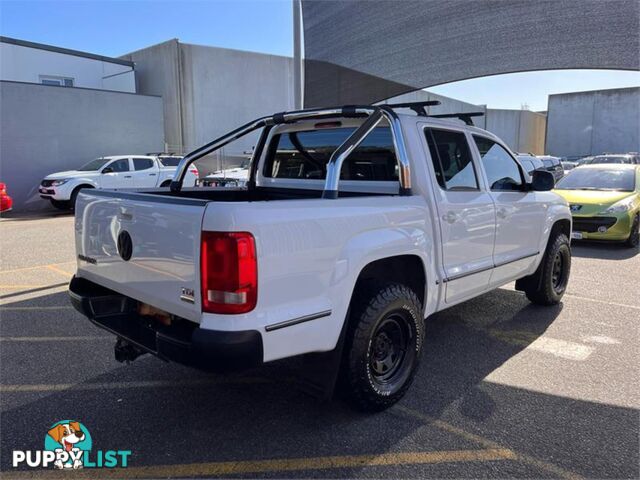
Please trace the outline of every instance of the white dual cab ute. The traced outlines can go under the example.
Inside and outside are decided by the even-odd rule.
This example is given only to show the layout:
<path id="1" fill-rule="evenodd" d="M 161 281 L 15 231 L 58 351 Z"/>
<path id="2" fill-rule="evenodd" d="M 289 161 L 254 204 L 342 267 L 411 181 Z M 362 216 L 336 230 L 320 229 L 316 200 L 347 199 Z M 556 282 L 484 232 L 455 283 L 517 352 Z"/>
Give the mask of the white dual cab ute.
<path id="1" fill-rule="evenodd" d="M 50 200 L 53 206 L 60 209 L 74 209 L 77 196 L 82 188 L 107 189 L 119 189 L 168 187 L 175 173 L 181 157 L 170 155 L 120 155 L 101 157 L 91 161 L 76 170 L 53 173 L 43 179 L 38 189 L 41 198 Z M 185 173 L 185 185 L 194 186 L 198 180 L 198 171 L 194 165 Z"/>
<path id="2" fill-rule="evenodd" d="M 534 304 L 557 305 L 566 289 L 570 271 L 571 214 L 567 202 L 553 192 L 553 174 L 536 170 L 530 178 L 503 142 L 490 133 L 470 125 L 470 114 L 457 115 L 468 123 L 428 115 L 424 107 L 433 103 L 355 106 L 286 112 L 260 118 L 192 152 L 182 160 L 170 189 L 129 192 L 85 190 L 78 197 L 75 228 L 78 270 L 69 287 L 73 306 L 97 325 L 117 335 L 116 358 L 128 361 L 145 352 L 200 368 L 218 370 L 245 368 L 293 356 L 320 357 L 321 385 L 330 392 L 337 383 L 356 407 L 371 411 L 385 409 L 403 396 L 415 375 L 424 342 L 425 320 L 432 314 L 513 281 Z M 261 129 L 245 188 L 181 188 L 190 163 L 242 136 Z M 397 113 L 408 106 L 417 113 Z"/>

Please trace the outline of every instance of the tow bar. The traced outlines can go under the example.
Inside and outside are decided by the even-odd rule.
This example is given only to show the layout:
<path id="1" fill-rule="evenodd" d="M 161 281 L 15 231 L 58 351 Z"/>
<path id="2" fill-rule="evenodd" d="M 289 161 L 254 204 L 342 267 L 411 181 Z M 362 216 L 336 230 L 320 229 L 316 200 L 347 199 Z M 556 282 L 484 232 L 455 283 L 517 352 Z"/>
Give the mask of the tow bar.
<path id="1" fill-rule="evenodd" d="M 137 358 L 142 355 L 146 354 L 147 352 L 137 346 L 132 344 L 121 337 L 118 337 L 114 347 L 114 351 L 115 359 L 119 362 L 128 364 L 132 362 Z"/>

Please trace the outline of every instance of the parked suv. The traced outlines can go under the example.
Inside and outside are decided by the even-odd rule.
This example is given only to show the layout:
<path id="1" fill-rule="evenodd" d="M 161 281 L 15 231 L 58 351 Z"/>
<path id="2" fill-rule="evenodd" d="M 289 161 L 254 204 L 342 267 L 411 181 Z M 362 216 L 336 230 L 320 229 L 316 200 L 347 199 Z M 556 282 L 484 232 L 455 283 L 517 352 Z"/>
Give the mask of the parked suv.
<path id="1" fill-rule="evenodd" d="M 546 170 L 545 166 L 541 160 L 533 154 L 525 153 L 518 153 L 517 158 L 528 174 L 532 175 L 533 171 L 538 170 Z"/>
<path id="2" fill-rule="evenodd" d="M 509 148 L 496 135 L 456 120 L 427 116 L 422 104 L 413 104 L 418 115 L 398 114 L 394 105 L 344 107 L 281 113 L 259 118 L 189 154 L 181 162 L 170 188 L 137 192 L 84 190 L 78 195 L 75 234 L 78 271 L 68 287 L 73 305 L 93 322 L 116 335 L 116 358 L 127 362 L 144 353 L 206 369 L 224 370 L 254 367 L 283 358 L 313 353 L 320 366 L 314 379 L 330 393 L 339 374 L 347 396 L 356 407 L 369 411 L 387 408 L 404 396 L 416 373 L 425 340 L 425 319 L 434 313 L 513 281 L 534 304 L 559 304 L 569 281 L 571 216 L 567 202 L 552 191 L 553 177 L 548 171 L 534 171 L 531 181 Z M 257 129 L 261 133 L 253 155 L 246 188 L 181 188 L 192 162 Z"/>
<path id="3" fill-rule="evenodd" d="M 544 155 L 546 156 L 537 156 L 543 162 L 544 166 L 548 171 L 552 173 L 556 182 L 560 180 L 564 175 L 564 169 L 561 163 L 561 159 L 557 157 Z"/>

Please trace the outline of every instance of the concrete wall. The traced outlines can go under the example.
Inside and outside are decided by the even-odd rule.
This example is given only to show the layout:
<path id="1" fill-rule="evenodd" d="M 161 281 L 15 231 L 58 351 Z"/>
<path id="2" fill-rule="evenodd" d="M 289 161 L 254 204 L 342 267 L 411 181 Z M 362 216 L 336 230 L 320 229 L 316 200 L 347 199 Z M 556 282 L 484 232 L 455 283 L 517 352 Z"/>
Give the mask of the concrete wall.
<path id="1" fill-rule="evenodd" d="M 546 153 L 553 155 L 570 157 L 591 155 L 605 153 L 624 153 L 632 151 L 640 151 L 640 87 L 549 95 Z"/>
<path id="2" fill-rule="evenodd" d="M 515 152 L 527 152 L 539 155 L 544 154 L 545 137 L 546 115 L 526 110 L 487 109 L 486 114 L 486 129 L 499 137 Z"/>
<path id="3" fill-rule="evenodd" d="M 0 80 L 36 83 L 41 83 L 42 76 L 72 78 L 75 87 L 91 88 L 135 93 L 135 72 L 131 66 L 94 59 L 7 43 L 0 42 Z"/>
<path id="4" fill-rule="evenodd" d="M 185 153 L 257 117 L 267 114 L 294 108 L 292 81 L 293 75 L 293 59 L 286 57 L 181 43 L 174 39 L 121 57 L 136 63 L 138 93 L 162 95 L 164 101 L 165 135 L 169 150 Z M 234 142 L 225 148 L 226 166 L 237 162 L 255 143 L 256 135 Z M 222 161 L 217 155 L 205 161 L 200 161 L 197 165 L 205 171 L 218 169 Z"/>
<path id="5" fill-rule="evenodd" d="M 111 155 L 160 151 L 163 146 L 162 98 L 134 94 L 75 88 L 70 88 L 1 81 L 0 89 L 0 181 L 7 183 L 9 194 L 14 198 L 14 211 L 49 209 L 49 203 L 37 196 L 37 186 L 45 176 L 52 173 L 76 168 L 96 157 Z"/>

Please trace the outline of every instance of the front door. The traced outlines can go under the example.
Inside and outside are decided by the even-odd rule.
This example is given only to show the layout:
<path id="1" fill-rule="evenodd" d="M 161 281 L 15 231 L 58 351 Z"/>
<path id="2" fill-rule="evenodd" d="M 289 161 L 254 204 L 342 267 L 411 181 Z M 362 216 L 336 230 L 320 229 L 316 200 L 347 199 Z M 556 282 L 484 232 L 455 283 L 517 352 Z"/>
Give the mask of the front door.
<path id="1" fill-rule="evenodd" d="M 114 160 L 103 168 L 100 178 L 100 187 L 104 189 L 116 189 L 129 188 L 133 187 L 132 173 L 130 170 L 129 158 L 124 158 L 120 159 Z"/>
<path id="2" fill-rule="evenodd" d="M 540 250 L 540 240 L 546 215 L 546 203 L 539 198 L 540 194 L 534 191 L 529 191 L 526 186 L 522 169 L 506 148 L 489 138 L 473 134 L 474 140 L 490 192 L 496 207 L 496 238 L 493 256 L 495 268 L 490 284 L 498 285 L 510 280 L 529 269 Z"/>
<path id="3" fill-rule="evenodd" d="M 463 131 L 427 127 L 424 131 L 431 158 L 433 186 L 436 196 L 437 211 L 441 231 L 443 268 L 446 287 L 445 302 L 450 304 L 459 302 L 471 297 L 487 288 L 493 266 L 493 251 L 495 232 L 495 204 L 478 176 L 478 166 L 474 164 L 467 137 Z"/>

